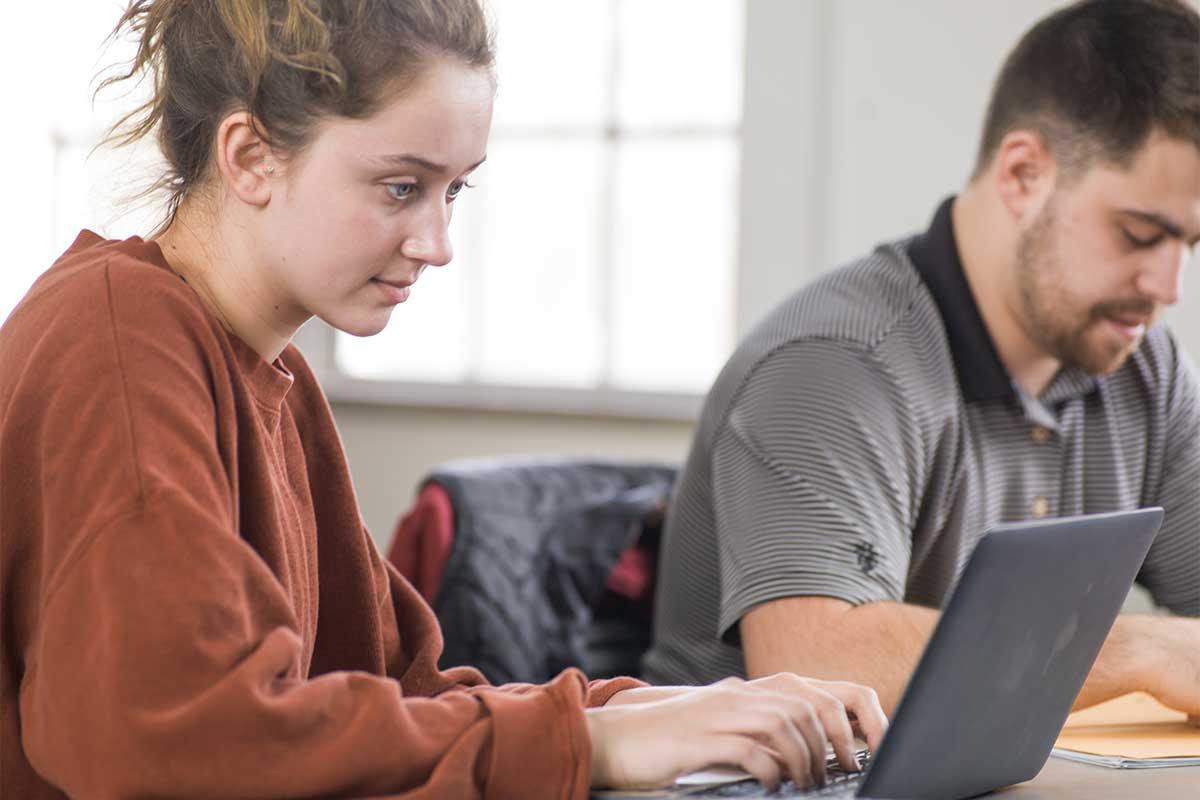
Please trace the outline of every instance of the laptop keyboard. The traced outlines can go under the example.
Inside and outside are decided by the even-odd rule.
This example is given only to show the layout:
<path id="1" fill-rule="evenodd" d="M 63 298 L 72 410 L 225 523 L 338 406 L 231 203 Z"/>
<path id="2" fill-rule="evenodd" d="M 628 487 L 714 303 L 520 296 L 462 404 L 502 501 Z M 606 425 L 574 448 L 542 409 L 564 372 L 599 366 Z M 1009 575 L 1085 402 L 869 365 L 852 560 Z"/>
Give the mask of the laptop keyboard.
<path id="1" fill-rule="evenodd" d="M 827 759 L 827 783 L 822 787 L 799 788 L 790 781 L 784 781 L 776 792 L 768 792 L 760 783 L 752 779 L 723 784 L 718 786 L 700 787 L 678 794 L 688 798 L 848 798 L 854 797 L 863 773 L 848 773 L 843 771 L 834 757 Z M 865 772 L 870 759 L 870 751 L 860 750 L 857 754 Z"/>

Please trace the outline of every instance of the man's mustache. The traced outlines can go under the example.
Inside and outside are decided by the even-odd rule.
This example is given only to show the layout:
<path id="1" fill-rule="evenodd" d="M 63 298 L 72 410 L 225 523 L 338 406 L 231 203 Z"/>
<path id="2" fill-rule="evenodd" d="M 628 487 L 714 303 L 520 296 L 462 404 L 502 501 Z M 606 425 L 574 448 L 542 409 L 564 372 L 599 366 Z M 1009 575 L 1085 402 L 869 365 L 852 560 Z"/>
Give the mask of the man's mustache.
<path id="1" fill-rule="evenodd" d="M 1093 318 L 1127 318 L 1134 317 L 1143 318 L 1148 321 L 1156 315 L 1158 308 L 1154 301 L 1142 298 L 1120 300 L 1103 302 L 1093 308 Z"/>

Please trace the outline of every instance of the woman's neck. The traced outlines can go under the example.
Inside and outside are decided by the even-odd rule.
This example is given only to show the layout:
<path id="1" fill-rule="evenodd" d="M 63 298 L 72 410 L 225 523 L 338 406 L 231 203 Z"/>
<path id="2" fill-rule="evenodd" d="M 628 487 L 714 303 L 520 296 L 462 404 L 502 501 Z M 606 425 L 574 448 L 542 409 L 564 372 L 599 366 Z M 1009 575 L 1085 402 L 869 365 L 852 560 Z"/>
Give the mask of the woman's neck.
<path id="1" fill-rule="evenodd" d="M 271 281 L 256 254 L 245 226 L 225 224 L 184 204 L 166 229 L 155 239 L 171 268 L 184 279 L 225 329 L 245 342 L 266 361 L 273 362 L 287 345 L 303 321 L 290 324 L 279 311 L 285 304 L 271 290 Z"/>

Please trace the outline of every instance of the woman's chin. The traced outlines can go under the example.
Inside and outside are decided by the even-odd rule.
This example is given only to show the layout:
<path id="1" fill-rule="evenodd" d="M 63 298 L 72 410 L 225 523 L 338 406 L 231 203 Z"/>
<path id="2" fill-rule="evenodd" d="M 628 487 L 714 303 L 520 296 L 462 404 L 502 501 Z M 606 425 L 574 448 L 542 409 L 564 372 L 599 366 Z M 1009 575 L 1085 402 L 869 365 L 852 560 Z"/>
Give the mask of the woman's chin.
<path id="1" fill-rule="evenodd" d="M 348 314 L 328 317 L 322 316 L 321 319 L 331 326 L 342 332 L 358 337 L 370 337 L 382 332 L 386 327 L 390 319 L 392 307 L 384 309 L 379 309 L 366 313 Z"/>

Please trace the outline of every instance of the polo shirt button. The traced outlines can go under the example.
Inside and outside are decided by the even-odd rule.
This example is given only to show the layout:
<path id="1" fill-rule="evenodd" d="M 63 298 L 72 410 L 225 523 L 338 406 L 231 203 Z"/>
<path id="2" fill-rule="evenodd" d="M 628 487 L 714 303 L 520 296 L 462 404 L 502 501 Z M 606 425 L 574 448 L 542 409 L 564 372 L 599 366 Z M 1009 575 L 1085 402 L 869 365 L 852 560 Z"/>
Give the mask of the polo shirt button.
<path id="1" fill-rule="evenodd" d="M 1031 512 L 1034 518 L 1041 519 L 1047 516 L 1050 510 L 1050 505 L 1048 499 L 1042 496 L 1038 496 L 1033 499 L 1031 507 Z"/>
<path id="2" fill-rule="evenodd" d="M 1049 441 L 1051 437 L 1051 432 L 1046 428 L 1040 425 L 1035 425 L 1032 429 L 1031 434 L 1032 440 L 1036 443 L 1044 443 Z"/>

